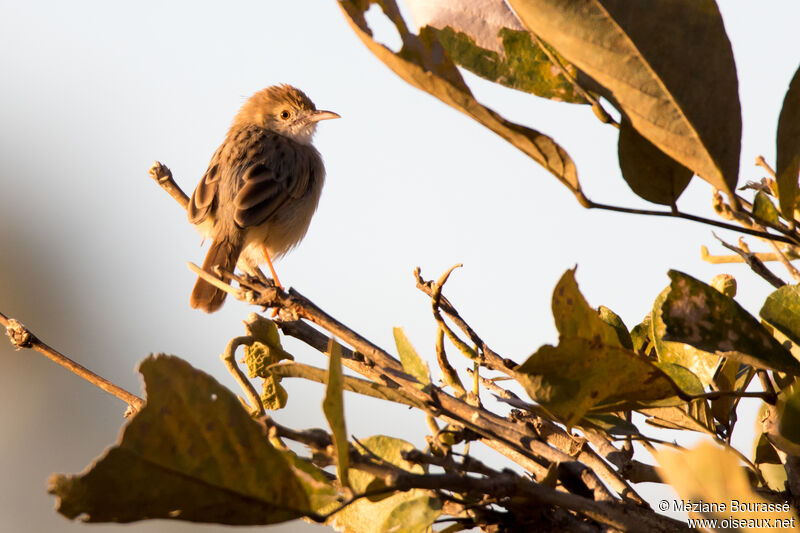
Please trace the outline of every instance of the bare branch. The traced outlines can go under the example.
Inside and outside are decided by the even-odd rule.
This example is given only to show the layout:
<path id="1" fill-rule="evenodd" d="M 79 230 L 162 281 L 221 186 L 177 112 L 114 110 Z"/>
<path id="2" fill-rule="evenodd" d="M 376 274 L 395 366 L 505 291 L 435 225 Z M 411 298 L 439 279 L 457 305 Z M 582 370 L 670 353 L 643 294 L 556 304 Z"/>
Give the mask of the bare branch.
<path id="1" fill-rule="evenodd" d="M 103 378 L 59 352 L 40 340 L 29 330 L 17 320 L 8 318 L 0 312 L 0 325 L 4 326 L 10 341 L 17 349 L 30 348 L 43 354 L 53 361 L 101 389 L 127 403 L 131 413 L 141 410 L 145 404 L 144 400 Z"/>

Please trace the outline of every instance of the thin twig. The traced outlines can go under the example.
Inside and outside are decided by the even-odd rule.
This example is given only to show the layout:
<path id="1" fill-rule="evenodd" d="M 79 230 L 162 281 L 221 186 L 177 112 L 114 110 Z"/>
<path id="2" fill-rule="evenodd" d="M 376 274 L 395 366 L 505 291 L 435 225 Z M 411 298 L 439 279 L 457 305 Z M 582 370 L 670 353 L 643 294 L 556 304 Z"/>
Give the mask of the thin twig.
<path id="1" fill-rule="evenodd" d="M 82 378 L 108 393 L 127 403 L 132 412 L 138 412 L 144 407 L 145 403 L 142 399 L 89 370 L 51 347 L 42 341 L 17 320 L 8 318 L 0 312 L 0 325 L 6 328 L 6 332 L 12 345 L 18 349 L 25 348 L 32 348 Z"/>
<path id="2" fill-rule="evenodd" d="M 800 244 L 800 240 L 795 233 L 787 230 L 782 231 L 783 235 L 778 235 L 735 225 L 710 219 L 678 211 L 660 211 L 639 209 L 608 205 L 595 202 L 587 198 L 587 208 L 594 208 L 616 212 L 663 217 L 680 218 L 741 233 L 752 235 L 763 238 L 793 244 Z"/>
<path id="3" fill-rule="evenodd" d="M 754 254 L 747 252 L 736 246 L 728 244 L 715 234 L 713 234 L 714 236 L 722 245 L 740 255 L 746 264 L 758 275 L 775 287 L 779 288 L 785 285 L 785 282 L 769 270 Z"/>
<path id="4" fill-rule="evenodd" d="M 182 206 L 185 211 L 188 208 L 189 198 L 177 184 L 174 180 L 171 172 L 169 168 L 161 163 L 156 161 L 149 170 L 150 176 Z"/>
<path id="5" fill-rule="evenodd" d="M 705 245 L 701 245 L 700 255 L 702 260 L 712 264 L 745 263 L 745 260 L 739 255 L 714 255 L 710 254 L 708 249 Z M 751 254 L 762 262 L 779 261 L 777 254 L 768 252 L 759 252 Z"/>
<path id="6" fill-rule="evenodd" d="M 248 346 L 252 345 L 256 340 L 250 336 L 240 336 L 230 340 L 221 356 L 222 361 L 247 395 L 250 401 L 249 410 L 251 415 L 263 415 L 265 411 L 261 398 L 257 393 L 253 385 L 239 367 L 235 359 L 235 353 L 238 347 L 243 345 Z"/>

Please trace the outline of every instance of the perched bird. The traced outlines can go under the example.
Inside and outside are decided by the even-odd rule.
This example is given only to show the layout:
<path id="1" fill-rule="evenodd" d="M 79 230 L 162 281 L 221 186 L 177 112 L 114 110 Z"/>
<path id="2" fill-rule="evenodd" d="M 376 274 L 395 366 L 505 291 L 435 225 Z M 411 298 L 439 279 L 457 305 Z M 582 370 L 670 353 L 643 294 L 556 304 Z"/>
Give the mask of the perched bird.
<path id="1" fill-rule="evenodd" d="M 189 220 L 212 242 L 202 268 L 216 277 L 215 267 L 231 273 L 237 265 L 245 273 L 253 275 L 259 264 L 267 263 L 279 286 L 271 261 L 282 256 L 301 241 L 305 235 L 320 198 L 325 172 L 320 154 L 311 144 L 318 121 L 340 117 L 336 113 L 317 109 L 311 100 L 300 90 L 286 84 L 265 88 L 249 98 L 236 115 L 224 141 L 212 157 L 208 168 L 192 195 L 188 209 Z M 219 310 L 227 294 L 199 277 L 191 294 L 190 305 L 209 313 Z"/>

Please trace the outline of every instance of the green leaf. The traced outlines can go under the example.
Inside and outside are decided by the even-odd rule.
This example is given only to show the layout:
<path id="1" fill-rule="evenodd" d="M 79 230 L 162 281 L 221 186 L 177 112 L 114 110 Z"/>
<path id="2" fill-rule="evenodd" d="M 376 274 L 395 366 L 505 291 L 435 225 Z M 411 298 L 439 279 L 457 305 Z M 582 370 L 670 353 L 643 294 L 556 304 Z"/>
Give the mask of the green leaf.
<path id="1" fill-rule="evenodd" d="M 626 410 L 647 401 L 669 398 L 676 395 L 676 387 L 664 373 L 649 361 L 624 348 L 596 343 L 580 338 L 563 338 L 557 347 L 547 345 L 543 346 L 516 370 L 516 378 L 523 386 L 530 397 L 570 426 L 574 425 L 590 410 L 594 412 Z"/>
<path id="2" fill-rule="evenodd" d="M 669 293 L 669 288 L 665 288 L 659 295 L 654 302 L 651 314 L 651 329 L 650 333 L 659 361 L 676 364 L 686 368 L 699 378 L 703 385 L 707 386 L 713 381 L 713 377 L 719 364 L 720 357 L 712 353 L 698 349 L 688 344 L 677 342 L 671 342 L 665 339 L 667 327 L 664 322 L 662 308 Z"/>
<path id="3" fill-rule="evenodd" d="M 650 356 L 653 348 L 653 345 L 651 337 L 651 327 L 652 321 L 651 316 L 649 313 L 643 321 L 635 326 L 630 333 L 634 351 L 644 356 Z"/>
<path id="4" fill-rule="evenodd" d="M 499 29 L 498 36 L 502 43 L 502 54 L 480 47 L 471 36 L 448 26 L 434 28 L 439 41 L 455 63 L 483 78 L 515 89 L 553 100 L 574 103 L 588 103 L 576 90 L 572 84 L 550 60 L 538 44 L 534 42 L 529 32 L 507 28 Z M 577 76 L 577 69 L 563 61 L 573 78 Z M 557 54 L 551 50 L 550 54 Z"/>
<path id="5" fill-rule="evenodd" d="M 363 15 L 371 3 L 352 0 L 341 0 L 339 4 L 353 30 L 373 54 L 409 84 L 438 98 L 443 102 L 464 113 L 499 135 L 540 164 L 571 190 L 580 191 L 575 165 L 565 150 L 549 137 L 534 130 L 506 120 L 495 112 L 476 101 L 457 69 L 430 28 L 423 28 L 418 36 L 409 32 L 394 2 L 383 1 L 384 11 L 393 14 L 392 20 L 403 41 L 403 47 L 399 53 L 395 53 L 372 39 L 370 30 Z M 392 5 L 392 9 L 385 9 L 388 4 Z"/>
<path id="6" fill-rule="evenodd" d="M 147 394 L 146 406 L 126 423 L 119 441 L 81 475 L 52 475 L 49 490 L 58 497 L 57 511 L 70 518 L 81 516 L 88 522 L 127 522 L 157 518 L 240 525 L 272 524 L 298 518 L 336 503 L 336 493 L 319 470 L 288 453 L 275 449 L 266 437 L 263 427 L 251 419 L 234 394 L 220 385 L 210 376 L 193 368 L 187 362 L 172 356 L 158 355 L 149 357 L 140 364 Z"/>
<path id="7" fill-rule="evenodd" d="M 683 273 L 672 270 L 668 272 L 672 282 L 660 311 L 661 317 L 666 327 L 665 340 L 686 343 L 702 350 L 715 353 L 760 368 L 777 370 L 795 375 L 800 374 L 800 363 L 777 341 L 769 334 L 759 322 L 734 301 L 713 288 Z"/>
<path id="8" fill-rule="evenodd" d="M 660 361 L 652 363 L 666 374 L 680 390 L 690 395 L 699 395 L 705 393 L 704 385 L 695 373 L 684 366 L 666 361 Z"/>
<path id="9" fill-rule="evenodd" d="M 674 206 L 677 200 L 688 185 L 694 173 L 690 170 L 667 155 L 644 137 L 640 135 L 627 119 L 623 118 L 620 125 L 620 131 L 618 143 L 618 155 L 620 168 L 623 177 L 635 194 L 652 203 L 670 206 Z"/>
<path id="10" fill-rule="evenodd" d="M 633 2 L 622 0 L 508 0 L 511 6 L 527 28 L 534 32 L 580 70 L 587 74 L 607 90 L 609 100 L 616 104 L 638 132 L 665 153 L 733 198 L 738 177 L 741 136 L 741 122 L 737 75 L 731 48 L 718 8 L 713 0 L 675 0 L 668 2 Z"/>
<path id="11" fill-rule="evenodd" d="M 800 286 L 796 285 L 787 285 L 778 289 L 770 294 L 765 301 L 759 313 L 762 319 L 782 333 L 794 343 L 800 345 Z"/>
<path id="12" fill-rule="evenodd" d="M 777 411 L 778 431 L 779 435 L 793 444 L 800 447 L 800 386 L 794 385 L 781 394 L 777 406 Z"/>
<path id="13" fill-rule="evenodd" d="M 776 225 L 779 224 L 779 214 L 777 210 L 767 194 L 763 191 L 758 191 L 755 197 L 753 207 L 753 215 L 758 221 L 762 221 Z"/>
<path id="14" fill-rule="evenodd" d="M 626 326 L 620 317 L 610 309 L 602 305 L 598 307 L 597 312 L 602 321 L 613 327 L 617 334 L 618 339 L 622 347 L 633 351 L 633 342 L 631 336 Z"/>
<path id="15" fill-rule="evenodd" d="M 341 347 L 335 340 L 330 339 L 328 344 L 327 353 L 330 359 L 326 392 L 323 402 L 322 407 L 332 433 L 336 454 L 337 475 L 340 481 L 344 486 L 348 486 L 349 446 L 345 424 L 343 400 L 343 374 L 341 360 Z"/>
<path id="16" fill-rule="evenodd" d="M 777 130 L 777 155 L 776 172 L 779 203 L 781 212 L 787 220 L 792 220 L 797 201 L 798 191 L 798 175 L 800 171 L 800 67 L 795 73 L 785 96 L 779 118 Z"/>
<path id="17" fill-rule="evenodd" d="M 260 398 L 265 409 L 272 410 L 276 410 L 284 408 L 288 402 L 288 392 L 280 384 L 280 377 L 272 375 L 264 378 Z"/>
<path id="18" fill-rule="evenodd" d="M 417 489 L 395 493 L 389 492 L 385 495 L 359 499 L 331 517 L 327 523 L 338 530 L 350 533 L 370 533 L 388 531 L 415 533 L 425 533 L 441 512 L 441 502 L 428 491 Z M 424 469 L 419 465 L 407 462 L 401 456 L 402 452 L 414 450 L 414 445 L 400 439 L 378 435 L 361 441 L 357 446 L 365 448 L 371 453 L 409 472 L 420 474 L 424 473 Z M 385 487 L 383 481 L 365 472 L 352 468 L 349 473 L 351 487 L 356 495 Z"/>
<path id="19" fill-rule="evenodd" d="M 419 383 L 423 385 L 429 385 L 431 381 L 428 367 L 422 360 L 405 334 L 402 328 L 396 326 L 393 330 L 393 334 L 401 362 L 405 371 L 416 378 Z"/>
<path id="20" fill-rule="evenodd" d="M 281 345 L 279 332 L 274 322 L 255 313 L 251 313 L 245 323 L 246 330 L 249 336 L 254 339 L 253 343 L 244 347 L 245 363 L 248 368 L 248 373 L 251 378 L 259 377 L 263 379 L 261 398 L 263 404 L 266 409 L 275 410 L 284 408 L 288 400 L 288 393 L 280 384 L 280 377 L 270 374 L 269 367 L 283 360 L 294 360 L 293 356 L 284 350 Z"/>
<path id="21" fill-rule="evenodd" d="M 595 309 L 591 307 L 580 292 L 575 277 L 576 267 L 565 272 L 555 287 L 552 298 L 552 311 L 560 338 L 581 338 L 612 347 L 625 347 L 616 327 L 606 322 Z"/>

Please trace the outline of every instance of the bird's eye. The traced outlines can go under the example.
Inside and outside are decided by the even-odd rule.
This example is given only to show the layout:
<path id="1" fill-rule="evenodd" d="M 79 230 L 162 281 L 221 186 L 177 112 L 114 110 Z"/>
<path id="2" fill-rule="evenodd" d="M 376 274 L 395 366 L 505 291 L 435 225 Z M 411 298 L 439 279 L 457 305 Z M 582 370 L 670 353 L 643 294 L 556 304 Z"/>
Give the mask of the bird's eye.
<path id="1" fill-rule="evenodd" d="M 287 120 L 290 116 L 290 112 L 287 110 L 283 110 L 280 114 L 280 118 L 284 120 Z"/>

